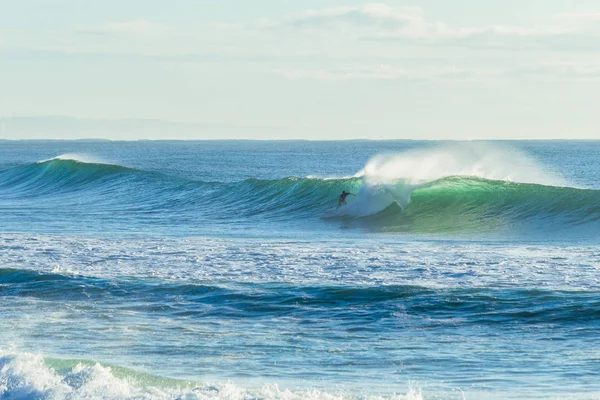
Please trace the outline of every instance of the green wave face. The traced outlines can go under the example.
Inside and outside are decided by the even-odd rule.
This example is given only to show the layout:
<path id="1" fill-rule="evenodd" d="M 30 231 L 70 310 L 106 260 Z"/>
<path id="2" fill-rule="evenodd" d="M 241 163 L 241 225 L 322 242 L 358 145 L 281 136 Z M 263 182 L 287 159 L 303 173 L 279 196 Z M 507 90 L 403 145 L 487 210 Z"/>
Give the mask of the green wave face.
<path id="1" fill-rule="evenodd" d="M 458 232 L 485 233 L 491 231 L 509 231 L 535 229 L 539 231 L 555 230 L 598 222 L 600 218 L 600 191 L 488 180 L 476 178 L 450 177 L 433 182 L 414 190 L 410 196 L 410 203 L 402 210 L 393 205 L 375 219 L 383 231 L 446 232 Z"/>
<path id="2" fill-rule="evenodd" d="M 0 172 L 0 188 L 6 193 L 11 193 L 24 196 L 36 196 L 83 189 L 109 182 L 114 182 L 117 176 L 135 172 L 135 170 L 116 165 L 85 163 L 73 160 L 64 160 L 55 159 L 20 167 L 14 168 Z"/>

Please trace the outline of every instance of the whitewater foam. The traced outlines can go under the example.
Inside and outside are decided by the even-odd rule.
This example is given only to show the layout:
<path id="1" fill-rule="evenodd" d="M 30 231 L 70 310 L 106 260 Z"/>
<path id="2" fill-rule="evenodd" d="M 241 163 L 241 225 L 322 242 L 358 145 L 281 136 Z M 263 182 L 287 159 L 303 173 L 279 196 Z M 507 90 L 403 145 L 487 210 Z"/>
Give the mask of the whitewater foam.
<path id="1" fill-rule="evenodd" d="M 223 399 L 231 400 L 257 398 L 268 400 L 278 400 L 323 399 L 328 400 L 361 399 L 381 400 L 385 399 L 400 400 L 422 400 L 421 390 L 411 386 L 406 395 L 372 396 L 360 396 L 344 393 L 330 393 L 316 389 L 294 390 L 281 388 L 276 384 L 267 384 L 257 389 L 244 388 L 231 382 L 215 385 L 197 384 L 153 377 L 151 385 L 144 383 L 133 371 L 122 369 L 124 377 L 116 377 L 112 368 L 98 363 L 90 365 L 78 363 L 71 368 L 59 370 L 48 366 L 46 361 L 40 354 L 18 353 L 16 354 L 0 354 L 0 398 L 35 399 L 162 399 L 216 400 Z"/>

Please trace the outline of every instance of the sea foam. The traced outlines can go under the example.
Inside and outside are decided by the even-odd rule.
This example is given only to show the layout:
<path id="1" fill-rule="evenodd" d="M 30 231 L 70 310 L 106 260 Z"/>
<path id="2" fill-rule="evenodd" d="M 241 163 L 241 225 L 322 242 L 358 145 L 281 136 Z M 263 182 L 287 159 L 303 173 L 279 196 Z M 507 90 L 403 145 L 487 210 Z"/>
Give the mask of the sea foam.
<path id="1" fill-rule="evenodd" d="M 329 400 L 360 399 L 371 400 L 387 399 L 400 400 L 422 400 L 421 389 L 410 387 L 407 394 L 403 395 L 394 394 L 386 396 L 362 396 L 358 394 L 329 392 L 312 388 L 296 390 L 282 389 L 276 384 L 266 384 L 257 389 L 245 388 L 230 382 L 216 385 L 196 384 L 189 382 L 171 380 L 154 377 L 149 385 L 132 371 L 119 373 L 124 377 L 116 377 L 112 368 L 98 363 L 91 365 L 80 363 L 60 371 L 49 366 L 41 355 L 28 353 L 0 354 L 0 398 L 21 399 L 158 399 L 213 400 L 225 399 L 230 400 L 262 399 L 267 400 L 316 400 L 320 399 Z"/>

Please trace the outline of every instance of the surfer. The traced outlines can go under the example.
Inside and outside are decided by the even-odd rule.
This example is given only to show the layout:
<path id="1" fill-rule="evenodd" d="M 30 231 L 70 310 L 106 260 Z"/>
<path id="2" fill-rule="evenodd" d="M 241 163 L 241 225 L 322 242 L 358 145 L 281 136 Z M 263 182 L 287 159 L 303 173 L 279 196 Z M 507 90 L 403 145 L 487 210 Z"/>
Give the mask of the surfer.
<path id="1" fill-rule="evenodd" d="M 336 208 L 336 209 L 340 207 L 342 205 L 346 205 L 346 197 L 349 195 L 356 196 L 355 194 L 343 191 L 342 192 L 339 197 L 338 204 Z"/>

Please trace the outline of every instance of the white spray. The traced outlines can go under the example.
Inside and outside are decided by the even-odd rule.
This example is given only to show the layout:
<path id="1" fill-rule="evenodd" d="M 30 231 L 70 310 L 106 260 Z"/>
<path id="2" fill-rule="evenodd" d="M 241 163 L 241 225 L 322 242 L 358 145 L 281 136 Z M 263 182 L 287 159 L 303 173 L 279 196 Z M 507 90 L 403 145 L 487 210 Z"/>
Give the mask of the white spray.
<path id="1" fill-rule="evenodd" d="M 78 162 L 82 163 L 97 164 L 109 164 L 109 163 L 95 156 L 90 155 L 82 153 L 66 153 L 49 159 L 38 161 L 38 163 L 43 163 L 54 160 L 69 160 Z"/>
<path id="2" fill-rule="evenodd" d="M 354 202 L 337 210 L 336 215 L 357 217 L 371 215 L 381 212 L 395 202 L 402 208 L 407 207 L 412 191 L 431 182 L 448 177 L 473 177 L 485 179 L 558 186 L 566 185 L 564 179 L 547 171 L 537 162 L 523 152 L 503 144 L 475 143 L 471 142 L 416 149 L 397 154 L 378 155 L 372 158 L 356 176 L 364 178 L 364 183 Z"/>

